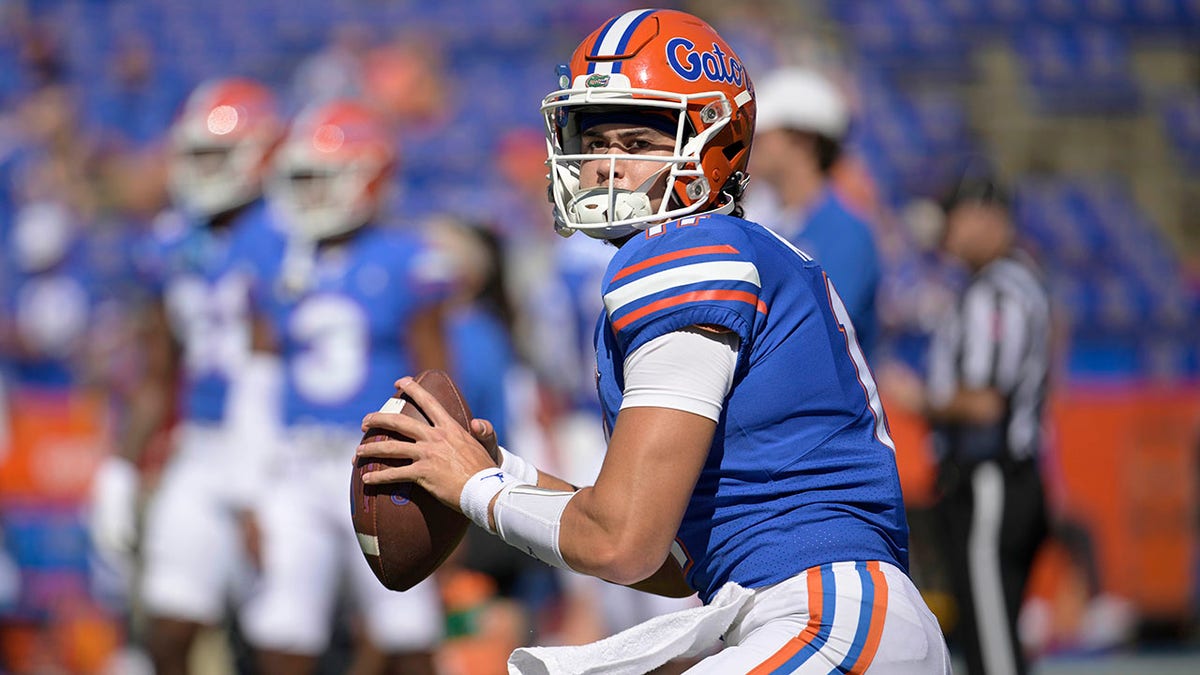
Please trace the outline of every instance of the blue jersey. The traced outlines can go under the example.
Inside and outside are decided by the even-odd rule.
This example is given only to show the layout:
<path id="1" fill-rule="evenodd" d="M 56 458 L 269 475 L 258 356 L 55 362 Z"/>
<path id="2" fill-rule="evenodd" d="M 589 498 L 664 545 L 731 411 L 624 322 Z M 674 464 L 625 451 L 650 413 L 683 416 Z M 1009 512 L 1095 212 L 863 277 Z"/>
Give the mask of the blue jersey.
<path id="1" fill-rule="evenodd" d="M 499 317 L 482 307 L 471 305 L 456 310 L 448 318 L 446 327 L 451 348 L 452 373 L 474 416 L 492 421 L 498 438 L 508 438 L 509 412 L 506 391 L 509 373 L 517 364 L 507 329 Z"/>
<path id="2" fill-rule="evenodd" d="M 793 242 L 819 262 L 833 280 L 854 324 L 860 343 L 868 356 L 873 352 L 878 335 L 878 319 L 876 307 L 876 298 L 881 277 L 880 261 L 870 226 L 860 217 L 847 208 L 834 192 L 828 189 L 810 213 L 804 228 Z"/>
<path id="3" fill-rule="evenodd" d="M 376 409 L 395 392 L 393 384 L 399 377 L 415 373 L 404 331 L 416 313 L 443 298 L 448 290 L 447 278 L 435 255 L 421 240 L 403 232 L 368 226 L 338 245 L 319 248 L 304 289 L 290 291 L 280 278 L 262 280 L 267 284 L 254 296 L 272 327 L 284 365 L 283 421 L 287 426 L 312 425 L 358 428 L 364 411 Z"/>
<path id="4" fill-rule="evenodd" d="M 869 358 L 875 345 L 879 332 L 876 300 L 881 278 L 881 266 L 872 231 L 868 223 L 849 209 L 845 205 L 832 189 L 825 189 L 798 227 L 792 223 L 780 222 L 775 229 L 818 262 L 834 282 L 852 320 L 861 345 Z"/>
<path id="5" fill-rule="evenodd" d="M 545 379 L 566 396 L 572 410 L 598 414 L 600 409 L 595 384 L 595 367 L 593 339 L 602 305 L 596 290 L 616 249 L 609 244 L 589 237 L 572 237 L 557 241 L 555 246 L 553 276 L 549 282 L 539 287 L 540 294 L 532 308 L 540 333 L 541 342 L 535 356 Z"/>
<path id="6" fill-rule="evenodd" d="M 160 218 L 136 261 L 143 281 L 164 305 L 172 333 L 182 350 L 179 399 L 181 417 L 186 420 L 214 423 L 223 421 L 230 378 L 245 364 L 250 352 L 249 291 L 254 275 L 255 261 L 266 250 L 278 250 L 272 243 L 279 235 L 273 231 L 263 203 L 259 201 L 248 206 L 232 223 L 216 229 L 187 221 L 181 214 L 171 213 Z"/>
<path id="7" fill-rule="evenodd" d="M 712 445 L 676 538 L 686 557 L 687 582 L 707 601 L 727 581 L 754 588 L 782 581 L 810 567 L 837 561 L 880 560 L 907 569 L 907 528 L 894 451 L 876 389 L 843 304 L 819 265 L 766 228 L 737 218 L 709 214 L 655 226 L 623 245 L 609 265 L 603 287 L 605 310 L 597 336 L 599 389 L 608 427 L 612 428 L 622 401 L 624 359 L 640 346 L 659 336 L 695 324 L 716 324 L 736 332 L 741 341 L 733 386 L 723 408 Z"/>

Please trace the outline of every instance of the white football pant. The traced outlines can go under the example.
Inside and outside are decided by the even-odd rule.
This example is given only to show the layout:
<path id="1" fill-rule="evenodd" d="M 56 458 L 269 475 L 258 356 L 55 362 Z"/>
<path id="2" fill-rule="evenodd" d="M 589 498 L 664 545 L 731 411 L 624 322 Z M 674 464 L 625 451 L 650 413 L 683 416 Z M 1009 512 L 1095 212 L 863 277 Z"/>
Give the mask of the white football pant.
<path id="1" fill-rule="evenodd" d="M 431 650 L 443 636 L 443 616 L 436 585 L 431 578 L 402 594 L 386 589 L 368 566 L 357 540 L 350 515 L 350 481 L 353 455 L 362 435 L 357 429 L 290 428 L 284 446 L 288 458 L 277 462 L 271 478 L 272 483 L 258 507 L 264 539 L 264 569 L 260 587 L 244 612 L 244 626 L 249 641 L 258 648 L 289 653 L 318 655 L 327 647 L 339 587 L 347 589 L 373 644 L 388 654 Z"/>
<path id="2" fill-rule="evenodd" d="M 147 506 L 143 545 L 144 556 L 143 601 L 149 615 L 214 625 L 221 619 L 231 599 L 237 604 L 246 598 L 253 575 L 245 552 L 237 514 L 245 497 L 236 491 L 241 482 L 234 479 L 243 468 L 226 427 L 183 422 L 174 431 L 174 451 Z"/>

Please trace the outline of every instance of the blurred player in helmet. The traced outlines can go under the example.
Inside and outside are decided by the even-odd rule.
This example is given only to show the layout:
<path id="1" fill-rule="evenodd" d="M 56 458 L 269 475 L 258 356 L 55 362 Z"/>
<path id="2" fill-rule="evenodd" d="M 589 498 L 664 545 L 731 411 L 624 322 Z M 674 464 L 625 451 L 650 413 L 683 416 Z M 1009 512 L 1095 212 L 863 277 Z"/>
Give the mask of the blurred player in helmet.
<path id="1" fill-rule="evenodd" d="M 877 333 L 876 296 L 881 275 L 878 254 L 871 227 L 847 205 L 831 184 L 831 174 L 841 155 L 850 125 L 850 111 L 844 98 L 832 82 L 815 71 L 799 68 L 786 68 L 768 74 L 756 87 L 758 113 L 752 170 L 757 182 L 747 216 L 776 231 L 817 261 L 836 284 L 866 355 L 871 356 Z"/>
<path id="2" fill-rule="evenodd" d="M 446 265 L 419 239 L 386 222 L 383 210 L 396 159 L 390 131 L 373 111 L 353 101 L 337 100 L 306 109 L 298 116 L 278 154 L 267 193 L 281 224 L 283 256 L 267 256 L 254 293 L 256 368 L 279 373 L 277 394 L 246 405 L 256 418 L 281 422 L 283 430 L 260 429 L 257 437 L 276 449 L 271 461 L 283 479 L 258 498 L 263 529 L 263 580 L 244 620 L 247 637 L 259 651 L 265 673 L 311 673 L 329 640 L 339 582 L 346 580 L 371 647 L 388 655 L 391 672 L 433 673 L 432 652 L 442 635 L 442 616 L 432 580 L 401 594 L 388 591 L 375 577 L 358 546 L 346 502 L 350 462 L 360 437 L 361 409 L 376 407 L 391 394 L 396 373 L 447 367 L 442 322 L 447 283 Z"/>
<path id="3" fill-rule="evenodd" d="M 434 418 L 432 428 L 392 414 L 372 413 L 363 422 L 401 432 L 414 442 L 386 441 L 359 448 L 363 455 L 411 458 L 413 463 L 368 474 L 370 483 L 412 479 L 510 544 L 550 564 L 661 594 L 685 595 L 697 590 L 706 606 L 643 624 L 605 643 L 571 648 L 518 650 L 510 659 L 511 672 L 570 671 L 601 658 L 630 672 L 649 670 L 673 657 L 724 645 L 689 672 L 828 672 L 949 673 L 949 661 L 940 629 L 907 575 L 907 529 L 891 439 L 875 387 L 844 305 L 819 265 L 770 231 L 739 217 L 755 115 L 754 88 L 737 55 L 708 25 L 687 13 L 641 9 L 616 16 L 583 41 L 544 104 L 557 227 L 607 239 L 618 247 L 601 288 L 605 306 L 596 334 L 599 391 L 610 438 L 596 485 L 577 488 L 503 452 L 499 473 L 482 446 L 494 442 L 488 423 L 475 420 L 471 434 L 456 426 L 426 391 L 405 377 L 397 385 Z"/>
<path id="4" fill-rule="evenodd" d="M 134 507 L 139 489 L 137 464 L 157 432 L 176 419 L 171 456 L 147 508 L 141 550 L 144 558 L 141 597 L 150 619 L 148 645 L 158 673 L 185 673 L 189 650 L 200 627 L 217 625 L 231 599 L 241 598 L 251 569 L 245 544 L 254 527 L 249 508 L 258 477 L 251 461 L 233 446 L 227 412 L 233 375 L 242 372 L 250 352 L 248 298 L 251 252 L 261 249 L 259 238 L 266 236 L 261 195 L 262 178 L 283 129 L 272 93 L 259 83 L 235 78 L 205 82 L 192 93 L 169 133 L 169 182 L 175 209 L 160 216 L 135 260 L 143 282 L 152 291 L 140 330 L 143 381 L 135 389 L 117 453 L 100 469 L 94 485 L 92 531 L 98 545 L 110 550 L 130 550 L 136 537 Z"/>

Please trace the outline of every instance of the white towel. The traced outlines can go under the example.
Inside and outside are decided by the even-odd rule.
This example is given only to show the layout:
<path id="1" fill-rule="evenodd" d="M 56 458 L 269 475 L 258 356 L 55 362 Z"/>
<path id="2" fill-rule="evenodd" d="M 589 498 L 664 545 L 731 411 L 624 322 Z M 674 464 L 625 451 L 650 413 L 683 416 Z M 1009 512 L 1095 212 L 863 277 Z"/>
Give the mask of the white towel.
<path id="1" fill-rule="evenodd" d="M 595 673 L 610 675 L 640 675 L 656 668 L 675 658 L 698 655 L 713 647 L 739 616 L 754 592 L 731 582 L 721 588 L 710 604 L 659 616 L 607 638 L 589 644 L 574 646 L 521 648 L 514 651 L 508 661 L 508 675 L 584 675 Z"/>

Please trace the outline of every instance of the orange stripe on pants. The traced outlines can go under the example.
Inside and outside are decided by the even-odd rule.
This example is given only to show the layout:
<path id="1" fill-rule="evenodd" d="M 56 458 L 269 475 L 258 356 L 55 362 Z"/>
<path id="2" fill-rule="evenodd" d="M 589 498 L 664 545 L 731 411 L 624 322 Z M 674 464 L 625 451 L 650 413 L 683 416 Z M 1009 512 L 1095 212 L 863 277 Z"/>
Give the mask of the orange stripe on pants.
<path id="1" fill-rule="evenodd" d="M 776 653 L 750 671 L 747 675 L 767 675 L 775 670 L 807 646 L 819 633 L 822 621 L 822 608 L 823 602 L 821 570 L 818 566 L 807 570 L 807 583 L 810 618 L 803 631 L 796 637 L 791 639 Z"/>

